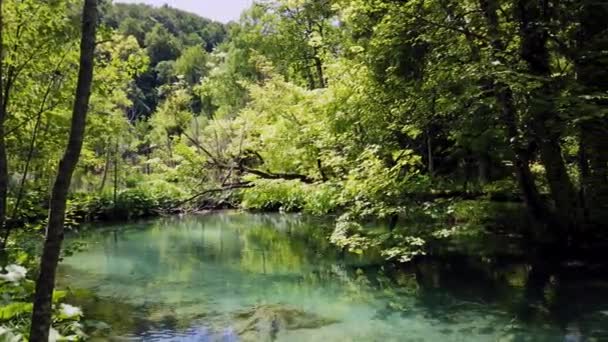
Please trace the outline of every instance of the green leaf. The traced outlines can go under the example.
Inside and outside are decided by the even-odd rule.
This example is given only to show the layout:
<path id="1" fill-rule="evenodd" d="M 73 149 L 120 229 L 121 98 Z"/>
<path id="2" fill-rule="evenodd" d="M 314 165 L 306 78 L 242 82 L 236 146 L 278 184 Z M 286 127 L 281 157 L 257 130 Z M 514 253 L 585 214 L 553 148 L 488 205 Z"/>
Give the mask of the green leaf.
<path id="1" fill-rule="evenodd" d="M 17 317 L 23 315 L 31 313 L 34 304 L 27 302 L 15 302 L 4 306 L 0 307 L 0 320 L 9 320 Z"/>

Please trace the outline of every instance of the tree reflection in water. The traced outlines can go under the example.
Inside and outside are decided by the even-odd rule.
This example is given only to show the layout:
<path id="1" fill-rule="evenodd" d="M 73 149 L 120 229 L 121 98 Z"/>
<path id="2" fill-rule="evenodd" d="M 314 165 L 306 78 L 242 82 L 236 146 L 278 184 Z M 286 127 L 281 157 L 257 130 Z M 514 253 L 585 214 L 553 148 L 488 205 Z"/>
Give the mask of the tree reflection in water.
<path id="1" fill-rule="evenodd" d="M 300 312 L 304 315 L 312 314 L 340 322 L 317 328 L 279 331 L 277 340 L 329 339 L 398 341 L 405 333 L 413 339 L 426 340 L 466 338 L 471 341 L 504 340 L 552 340 L 577 337 L 600 340 L 608 339 L 608 281 L 600 270 L 591 271 L 583 265 L 551 262 L 550 258 L 526 255 L 523 250 L 513 254 L 498 253 L 488 250 L 476 255 L 466 255 L 455 249 L 440 251 L 405 265 L 389 265 L 376 258 L 343 253 L 327 242 L 329 221 L 297 215 L 223 213 L 206 216 L 162 220 L 146 224 L 94 229 L 69 238 L 89 243 L 86 250 L 66 259 L 61 269 L 60 284 L 72 288 L 72 302 L 83 306 L 88 320 L 106 322 L 112 326 L 114 335 L 159 338 L 195 338 L 206 334 L 231 338 L 239 334 L 237 326 L 246 324 L 234 313 L 261 305 L 282 305 L 280 312 Z"/>

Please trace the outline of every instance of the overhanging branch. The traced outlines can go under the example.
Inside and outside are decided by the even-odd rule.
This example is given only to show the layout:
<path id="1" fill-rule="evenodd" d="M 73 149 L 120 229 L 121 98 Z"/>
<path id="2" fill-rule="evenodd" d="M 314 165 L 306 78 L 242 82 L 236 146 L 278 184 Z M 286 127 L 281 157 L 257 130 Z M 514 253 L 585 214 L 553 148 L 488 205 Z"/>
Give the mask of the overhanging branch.
<path id="1" fill-rule="evenodd" d="M 187 199 L 177 203 L 177 204 L 173 205 L 171 209 L 175 209 L 204 195 L 238 189 L 249 188 L 255 186 L 250 182 L 241 182 L 243 183 L 228 184 L 220 188 L 210 189 L 201 192 L 194 195 Z"/>
<path id="2" fill-rule="evenodd" d="M 240 165 L 236 168 L 242 172 L 243 172 L 255 175 L 260 177 L 264 179 L 275 179 L 294 180 L 298 180 L 304 183 L 310 184 L 316 181 L 308 176 L 299 174 L 291 173 L 277 173 L 250 168 Z M 217 167 L 224 169 L 231 169 L 232 167 L 228 165 L 220 164 L 216 164 Z"/>

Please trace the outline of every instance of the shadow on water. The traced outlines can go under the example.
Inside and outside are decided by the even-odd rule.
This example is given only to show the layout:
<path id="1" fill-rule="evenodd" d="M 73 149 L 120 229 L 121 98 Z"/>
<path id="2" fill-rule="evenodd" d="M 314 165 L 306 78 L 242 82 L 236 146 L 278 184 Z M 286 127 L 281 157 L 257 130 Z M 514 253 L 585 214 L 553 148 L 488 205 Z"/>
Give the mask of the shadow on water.
<path id="1" fill-rule="evenodd" d="M 311 341 L 315 340 L 368 341 L 608 341 L 608 275 L 603 268 L 589 268 L 583 263 L 558 261 L 538 253 L 494 253 L 487 251 L 471 256 L 454 250 L 425 257 L 407 265 L 384 265 L 376 259 L 340 253 L 327 242 L 329 222 L 297 215 L 221 213 L 207 216 L 164 220 L 145 224 L 92 229 L 69 239 L 87 243 L 87 249 L 66 259 L 61 268 L 60 286 L 72 288 L 70 301 L 83 307 L 92 333 L 103 336 L 117 336 L 150 341 L 256 340 Z M 111 325 L 110 332 L 99 321 Z"/>

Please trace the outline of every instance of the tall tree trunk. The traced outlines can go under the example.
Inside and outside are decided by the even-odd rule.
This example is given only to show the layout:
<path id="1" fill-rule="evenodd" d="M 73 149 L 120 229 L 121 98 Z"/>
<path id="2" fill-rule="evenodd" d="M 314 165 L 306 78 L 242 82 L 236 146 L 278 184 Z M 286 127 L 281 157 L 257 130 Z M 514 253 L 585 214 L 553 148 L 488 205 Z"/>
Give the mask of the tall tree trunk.
<path id="1" fill-rule="evenodd" d="M 315 53 L 315 57 L 313 57 L 318 79 L 319 79 L 319 88 L 325 88 L 326 86 L 326 80 L 325 80 L 323 64 L 321 58 L 317 55 L 318 53 L 318 49 L 316 48 L 314 49 Z"/>
<path id="2" fill-rule="evenodd" d="M 119 144 L 117 139 L 115 143 L 114 155 L 113 168 L 113 212 L 114 219 L 116 219 L 118 214 L 118 183 L 119 177 L 118 173 L 119 153 Z"/>
<path id="3" fill-rule="evenodd" d="M 549 52 L 547 46 L 547 42 L 549 35 L 546 28 L 549 22 L 549 7 L 547 1 L 519 0 L 517 8 L 520 22 L 521 48 L 521 57 L 526 62 L 529 72 L 543 83 L 540 87 L 532 91 L 530 108 L 532 125 L 540 151 L 540 156 L 546 170 L 546 175 L 552 198 L 555 204 L 555 214 L 562 229 L 561 233 L 571 232 L 578 220 L 578 197 L 567 170 L 566 164 L 563 158 L 560 142 L 563 125 L 560 121 L 556 112 L 555 99 L 558 95 L 557 90 L 551 82 L 551 72 Z"/>
<path id="4" fill-rule="evenodd" d="M 64 223 L 67 197 L 73 173 L 78 163 L 83 142 L 93 77 L 95 43 L 98 15 L 97 0 L 84 0 L 82 19 L 82 32 L 80 48 L 80 65 L 73 109 L 69 140 L 63 157 L 59 164 L 56 178 L 51 195 L 48 223 L 40 266 L 40 273 L 36 283 L 30 337 L 31 342 L 47 342 L 51 325 L 52 303 L 52 296 L 55 283 L 56 271 L 64 235 Z"/>
<path id="5" fill-rule="evenodd" d="M 522 145 L 517 121 L 517 114 L 513 97 L 513 93 L 509 86 L 501 82 L 494 81 L 493 85 L 495 97 L 501 112 L 500 116 L 506 130 L 514 156 L 514 164 L 519 186 L 524 198 L 525 203 L 531 212 L 537 219 L 546 220 L 549 218 L 548 211 L 540 195 L 529 166 L 530 160 L 528 149 Z M 499 22 L 497 12 L 499 7 L 496 0 L 479 0 L 479 4 L 487 24 L 493 53 L 498 60 L 506 63 L 501 55 L 505 50 L 505 43 L 501 40 L 499 26 Z"/>
<path id="6" fill-rule="evenodd" d="M 606 225 L 608 217 L 608 137 L 608 120 L 605 115 L 599 117 L 594 114 L 608 108 L 608 101 L 595 98 L 587 102 L 585 108 L 592 108 L 580 114 L 585 117 L 580 123 L 581 133 L 581 166 L 586 172 L 581 175 L 581 188 L 584 195 L 585 207 L 590 222 L 599 225 Z M 579 84 L 583 86 L 582 95 L 606 94 L 608 90 L 608 62 L 605 56 L 605 52 L 608 48 L 608 38 L 606 34 L 608 27 L 608 7 L 605 2 L 597 1 L 583 1 L 580 12 L 577 48 L 578 54 L 575 59 L 575 66 Z"/>
<path id="7" fill-rule="evenodd" d="M 4 70 L 4 35 L 3 4 L 3 0 L 0 0 L 0 230 L 5 229 L 8 188 L 8 159 L 6 150 L 5 135 L 6 106 L 4 105 L 7 100 L 4 96 L 5 89 Z M 0 249 L 4 250 L 6 242 L 2 241 Z"/>
<path id="8" fill-rule="evenodd" d="M 579 201 L 583 210 L 583 218 L 586 222 L 590 222 L 591 218 L 591 214 L 587 197 L 589 190 L 584 182 L 589 179 L 590 173 L 586 150 L 586 143 L 587 138 L 585 132 L 581 129 L 579 133 L 578 165 L 578 168 L 580 176 Z"/>
<path id="9" fill-rule="evenodd" d="M 434 176 L 435 168 L 433 150 L 434 148 L 433 143 L 433 139 L 432 135 L 435 131 L 432 123 L 430 122 L 426 124 L 426 135 L 427 169 L 430 176 Z M 436 113 L 436 99 L 437 97 L 436 92 L 433 92 L 431 100 L 430 111 L 431 116 L 431 120 L 434 120 Z"/>
<path id="10" fill-rule="evenodd" d="M 111 151 L 108 145 L 108 149 L 106 152 L 106 156 L 104 166 L 104 170 L 102 175 L 102 179 L 100 184 L 98 192 L 101 193 L 103 192 L 107 179 L 107 177 L 111 161 Z"/>
<path id="11" fill-rule="evenodd" d="M 433 150 L 433 146 L 432 137 L 430 133 L 430 128 L 426 128 L 426 142 L 427 162 L 428 164 L 427 169 L 430 176 L 433 176 L 435 171 L 434 161 Z"/>
<path id="12" fill-rule="evenodd" d="M 309 63 L 308 62 L 308 58 L 306 58 L 306 67 L 305 65 L 306 70 L 306 74 L 308 82 L 308 86 L 310 90 L 315 89 L 315 83 L 314 79 L 313 74 L 310 69 Z"/>

